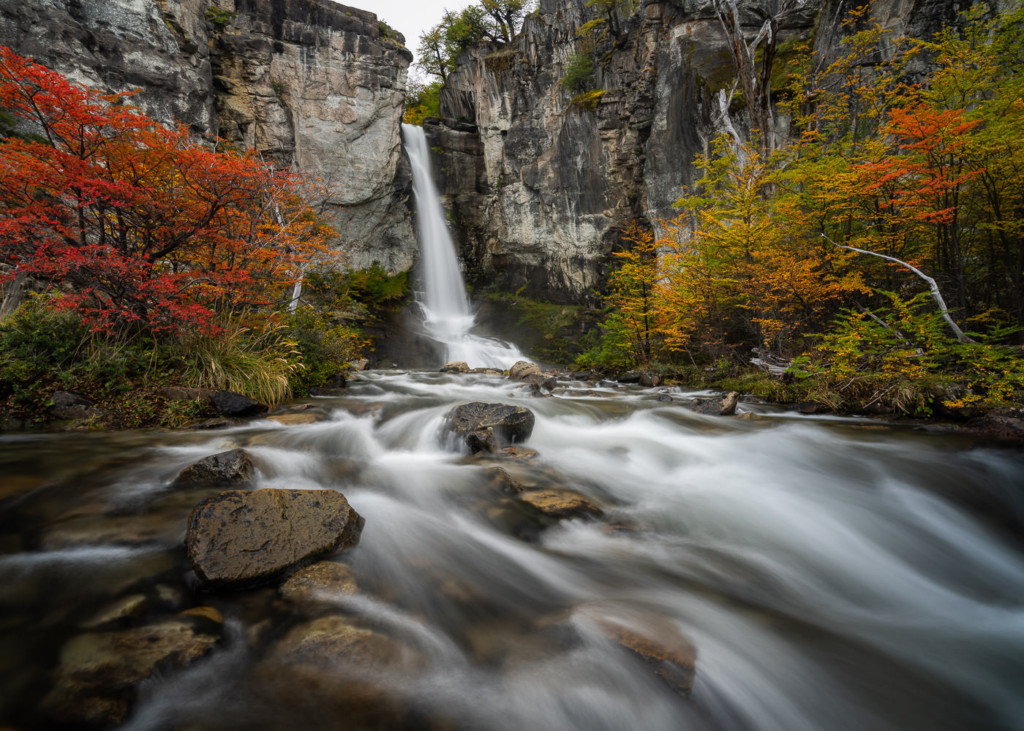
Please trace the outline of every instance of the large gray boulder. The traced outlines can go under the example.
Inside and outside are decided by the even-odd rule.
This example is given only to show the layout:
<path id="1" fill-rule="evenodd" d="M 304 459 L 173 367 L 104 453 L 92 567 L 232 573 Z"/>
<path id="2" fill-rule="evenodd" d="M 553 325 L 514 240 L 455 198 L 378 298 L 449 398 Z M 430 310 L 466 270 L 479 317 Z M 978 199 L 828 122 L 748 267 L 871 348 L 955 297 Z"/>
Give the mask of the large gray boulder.
<path id="1" fill-rule="evenodd" d="M 492 403 L 472 402 L 457 406 L 448 412 L 445 423 L 446 428 L 464 442 L 472 454 L 483 451 L 497 452 L 508 444 L 520 443 L 529 438 L 535 423 L 535 416 L 530 410 L 523 407 Z"/>
<path id="2" fill-rule="evenodd" d="M 237 490 L 228 491 L 207 499 L 197 505 L 189 518 L 186 539 L 188 555 L 196 575 L 205 583 L 216 587 L 241 588 L 273 581 L 291 569 L 300 567 L 342 548 L 356 545 L 365 521 L 351 508 L 342 494 L 331 490 L 293 490 L 267 489 L 249 492 Z"/>

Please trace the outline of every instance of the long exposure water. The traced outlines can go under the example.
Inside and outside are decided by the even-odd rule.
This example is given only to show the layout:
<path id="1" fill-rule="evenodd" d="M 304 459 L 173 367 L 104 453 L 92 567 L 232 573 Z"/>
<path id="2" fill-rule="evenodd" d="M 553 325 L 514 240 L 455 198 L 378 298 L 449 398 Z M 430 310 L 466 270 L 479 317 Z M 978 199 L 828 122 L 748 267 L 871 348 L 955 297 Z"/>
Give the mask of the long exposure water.
<path id="1" fill-rule="evenodd" d="M 474 368 L 483 367 L 507 368 L 525 356 L 512 344 L 471 333 L 475 320 L 467 297 L 452 238 L 447 225 L 440 197 L 431 172 L 428 144 L 422 127 L 402 124 L 402 137 L 411 163 L 414 194 L 416 203 L 417 235 L 421 252 L 420 268 L 422 289 L 419 300 L 427 336 L 445 345 L 447 361 L 464 361 Z"/>
<path id="2" fill-rule="evenodd" d="M 53 728 L 43 703 L 70 648 L 108 608 L 138 595 L 153 601 L 116 627 L 152 623 L 197 606 L 213 606 L 224 616 L 224 635 L 210 654 L 183 670 L 169 669 L 142 683 L 126 729 L 422 728 L 427 729 L 780 729 L 1024 729 L 1024 551 L 1024 455 L 957 436 L 865 421 L 803 417 L 745 403 L 736 417 L 702 417 L 681 406 L 694 393 L 570 383 L 546 398 L 530 397 L 521 385 L 496 376 L 381 371 L 362 374 L 342 397 L 317 399 L 330 418 L 289 427 L 263 420 L 224 431 L 0 436 L 0 609 L 0 727 Z M 390 640 L 402 650 L 382 659 L 355 652 L 306 665 L 277 651 L 283 635 L 312 615 L 281 599 L 275 587 L 212 593 L 198 587 L 181 547 L 188 512 L 206 493 L 171 487 L 176 473 L 196 459 L 236 446 L 250 451 L 259 467 L 255 487 L 340 489 L 367 521 L 359 545 L 331 559 L 350 564 L 359 592 L 323 595 L 317 616 L 343 616 Z M 490 460 L 464 454 L 442 435 L 443 416 L 453 405 L 476 400 L 525 405 L 536 414 L 536 428 L 517 456 Z M 689 698 L 677 693 L 664 667 L 646 662 L 601 630 L 611 623 L 666 645 L 684 637 L 696 650 L 695 679 Z M 537 488 L 571 489 L 604 508 L 601 517 L 546 520 L 525 509 L 522 496 Z M 495 486 L 496 464 L 528 492 L 513 495 Z"/>

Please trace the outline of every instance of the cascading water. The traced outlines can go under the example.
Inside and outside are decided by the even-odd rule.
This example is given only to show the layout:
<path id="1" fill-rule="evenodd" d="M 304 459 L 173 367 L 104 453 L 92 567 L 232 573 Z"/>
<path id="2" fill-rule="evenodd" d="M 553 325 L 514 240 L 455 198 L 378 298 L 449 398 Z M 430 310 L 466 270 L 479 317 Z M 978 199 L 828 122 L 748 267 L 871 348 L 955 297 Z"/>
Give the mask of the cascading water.
<path id="1" fill-rule="evenodd" d="M 421 251 L 422 292 L 420 301 L 426 334 L 446 347 L 446 361 L 464 361 L 472 367 L 488 367 L 507 368 L 525 357 L 520 351 L 508 343 L 475 335 L 470 332 L 474 325 L 474 316 L 471 311 L 438 191 L 433 181 L 426 138 L 422 127 L 402 124 L 402 135 L 412 168 L 414 193 L 417 209 L 417 230 Z"/>
<path id="2" fill-rule="evenodd" d="M 746 403 L 737 417 L 706 417 L 681 408 L 692 393 L 564 382 L 551 398 L 530 398 L 516 383 L 494 376 L 370 371 L 351 383 L 344 396 L 318 399 L 323 421 L 289 426 L 263 420 L 220 432 L 0 435 L 0 726 L 29 729 L 82 727 L 81 714 L 104 714 L 131 700 L 125 729 L 289 729 L 647 731 L 952 731 L 1024 728 L 1024 454 L 947 434 L 932 434 L 875 422 L 804 417 Z M 198 589 L 181 545 L 191 506 L 224 486 L 182 488 L 173 476 L 199 458 L 240 446 L 259 466 L 252 488 L 339 489 L 366 520 L 359 546 L 327 560 L 345 565 L 358 589 L 321 586 L 303 600 L 272 586 L 232 593 Z M 477 400 L 517 404 L 534 410 L 537 425 L 517 458 L 471 457 L 445 447 L 438 428 L 452 405 Z M 115 685 L 121 655 L 160 658 L 165 644 L 141 645 L 134 632 L 170 627 L 187 641 L 189 631 L 216 632 L 221 637 L 207 656 L 183 669 L 173 657 L 140 686 Z M 524 498 L 568 489 L 601 506 L 604 515 L 557 520 L 537 517 Z M 685 641 L 696 649 L 695 680 L 689 697 L 679 696 L 679 670 L 658 657 Z M 616 641 L 630 634 L 648 638 L 646 660 Z"/>

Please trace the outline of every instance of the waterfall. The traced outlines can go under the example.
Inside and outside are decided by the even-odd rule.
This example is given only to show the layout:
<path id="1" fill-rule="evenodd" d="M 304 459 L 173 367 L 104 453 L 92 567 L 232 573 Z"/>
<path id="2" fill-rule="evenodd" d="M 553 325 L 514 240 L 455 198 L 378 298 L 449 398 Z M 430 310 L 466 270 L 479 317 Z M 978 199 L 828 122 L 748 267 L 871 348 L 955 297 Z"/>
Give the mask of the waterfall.
<path id="1" fill-rule="evenodd" d="M 402 124 L 402 135 L 412 168 L 413 187 L 417 210 L 417 234 L 420 246 L 422 290 L 419 296 L 426 334 L 446 347 L 445 361 L 464 361 L 472 367 L 489 367 L 506 368 L 525 357 L 515 346 L 492 338 L 486 338 L 471 334 L 475 319 L 470 307 L 456 257 L 454 244 L 446 223 L 439 193 L 433 181 L 426 138 L 422 127 Z"/>

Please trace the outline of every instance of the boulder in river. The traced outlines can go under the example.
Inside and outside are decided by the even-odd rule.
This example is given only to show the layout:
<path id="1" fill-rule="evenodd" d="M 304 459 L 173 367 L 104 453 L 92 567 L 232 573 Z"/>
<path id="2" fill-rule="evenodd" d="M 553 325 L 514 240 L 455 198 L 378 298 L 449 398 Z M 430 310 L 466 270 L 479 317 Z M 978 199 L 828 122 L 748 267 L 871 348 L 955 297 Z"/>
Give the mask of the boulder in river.
<path id="1" fill-rule="evenodd" d="M 497 452 L 508 444 L 520 443 L 526 440 L 532 432 L 536 418 L 530 410 L 523 407 L 494 403 L 472 402 L 457 406 L 447 413 L 445 426 L 468 445 L 471 453 L 486 452 Z"/>
<path id="2" fill-rule="evenodd" d="M 255 466 L 249 453 L 242 449 L 233 449 L 203 458 L 182 470 L 171 484 L 175 487 L 188 487 L 200 485 L 233 485 L 240 486 L 249 484 L 255 475 Z"/>
<path id="3" fill-rule="evenodd" d="M 467 362 L 457 361 L 453 361 L 445 364 L 439 371 L 443 373 L 457 373 L 462 374 L 471 372 Z"/>
<path id="4" fill-rule="evenodd" d="M 517 361 L 509 370 L 509 378 L 513 380 L 526 380 L 527 377 L 533 375 L 541 375 L 543 371 L 535 364 L 528 361 Z"/>
<path id="5" fill-rule="evenodd" d="M 299 490 L 265 489 L 250 492 L 233 490 L 208 498 L 195 507 L 189 519 L 186 540 L 188 555 L 196 575 L 205 583 L 217 587 L 242 588 L 272 581 L 291 569 L 300 567 L 342 548 L 356 545 L 365 520 L 354 511 L 341 493 L 331 490 Z"/>
<path id="6" fill-rule="evenodd" d="M 249 417 L 265 413 L 269 410 L 267 406 L 255 400 L 241 394 L 224 390 L 211 392 L 209 399 L 214 408 L 223 416 L 232 417 Z"/>
<path id="7" fill-rule="evenodd" d="M 51 717 L 64 723 L 93 726 L 99 725 L 108 726 L 119 724 L 125 720 L 134 701 L 136 688 L 139 683 L 155 675 L 186 667 L 207 654 L 220 637 L 210 631 L 210 624 L 183 617 L 135 628 L 105 632 L 90 632 L 76 636 L 63 647 L 52 690 L 43 702 L 43 709 Z"/>
<path id="8" fill-rule="evenodd" d="M 727 416 L 734 415 L 739 401 L 740 392 L 732 391 L 723 396 L 709 399 L 697 399 L 685 405 L 686 408 L 692 411 L 703 415 L 720 416 Z"/>

